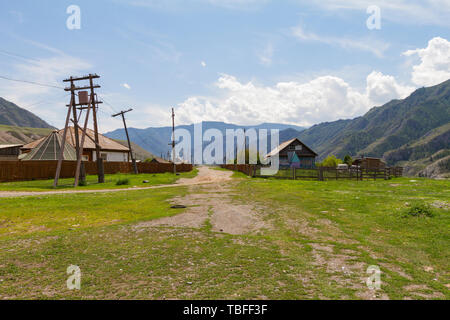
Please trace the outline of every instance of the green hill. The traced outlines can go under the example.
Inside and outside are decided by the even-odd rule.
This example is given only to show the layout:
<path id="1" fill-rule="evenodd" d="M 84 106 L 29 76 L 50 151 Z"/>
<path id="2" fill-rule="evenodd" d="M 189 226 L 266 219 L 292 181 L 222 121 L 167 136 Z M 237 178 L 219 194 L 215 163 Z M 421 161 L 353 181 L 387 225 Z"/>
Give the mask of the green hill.
<path id="1" fill-rule="evenodd" d="M 26 144 L 41 138 L 50 134 L 53 129 L 47 128 L 37 128 L 21 127 L 4 125 L 0 125 L 0 144 Z"/>
<path id="2" fill-rule="evenodd" d="M 402 164 L 408 167 L 408 162 L 422 160 L 422 165 L 416 166 L 408 172 L 416 175 L 420 169 L 424 169 L 427 165 L 425 159 L 442 150 L 449 150 L 450 122 L 450 80 L 436 86 L 418 89 L 404 100 L 394 100 L 380 107 L 375 107 L 363 116 L 350 120 L 341 120 L 317 125 L 300 133 L 300 139 L 318 151 L 321 158 L 333 154 L 339 157 L 343 157 L 347 154 L 354 156 L 361 155 L 379 157 L 384 158 L 390 166 Z"/>

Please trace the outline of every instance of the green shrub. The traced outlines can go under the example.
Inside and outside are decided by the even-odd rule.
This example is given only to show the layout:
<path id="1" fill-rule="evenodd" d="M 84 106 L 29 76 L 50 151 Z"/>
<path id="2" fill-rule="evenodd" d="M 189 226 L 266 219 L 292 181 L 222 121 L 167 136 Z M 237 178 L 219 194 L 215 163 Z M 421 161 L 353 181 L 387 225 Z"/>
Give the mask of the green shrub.
<path id="1" fill-rule="evenodd" d="M 118 186 L 123 185 L 128 185 L 130 184 L 130 180 L 127 178 L 122 178 L 124 179 L 120 179 L 116 181 L 116 185 Z"/>
<path id="2" fill-rule="evenodd" d="M 334 167 L 334 168 L 338 166 L 338 165 L 343 163 L 341 159 L 336 158 L 336 156 L 332 155 L 331 155 L 324 159 L 322 163 L 318 163 L 316 164 L 317 166 L 328 167 Z"/>
<path id="3" fill-rule="evenodd" d="M 434 212 L 430 205 L 429 205 L 425 203 L 414 203 L 404 210 L 404 211 L 402 215 L 404 217 L 414 216 L 412 217 L 432 217 L 434 216 Z"/>
<path id="4" fill-rule="evenodd" d="M 85 180 L 80 180 L 78 184 L 78 186 L 82 187 L 83 186 L 87 186 L 87 181 Z"/>

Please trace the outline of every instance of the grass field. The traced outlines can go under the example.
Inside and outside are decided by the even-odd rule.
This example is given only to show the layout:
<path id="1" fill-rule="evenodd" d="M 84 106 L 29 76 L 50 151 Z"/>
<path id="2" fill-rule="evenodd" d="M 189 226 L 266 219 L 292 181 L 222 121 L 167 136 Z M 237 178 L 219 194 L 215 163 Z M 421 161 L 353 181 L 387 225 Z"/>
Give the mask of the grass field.
<path id="1" fill-rule="evenodd" d="M 89 175 L 86 177 L 87 185 L 78 187 L 79 190 L 112 189 L 119 189 L 136 187 L 146 187 L 156 185 L 172 184 L 181 178 L 193 178 L 197 173 L 196 169 L 192 170 L 194 171 L 182 173 L 178 176 L 176 176 L 172 173 L 156 174 L 141 174 L 137 175 L 131 174 L 109 174 L 105 175 L 105 183 L 99 185 L 97 175 Z M 0 183 L 0 191 L 47 191 L 56 190 L 53 187 L 53 180 L 35 180 L 33 181 L 24 181 L 4 183 Z M 73 189 L 74 178 L 68 179 L 60 179 L 56 189 Z M 116 185 L 117 181 L 124 179 L 128 179 L 130 184 L 122 185 Z M 143 183 L 146 179 L 149 183 Z"/>
<path id="2" fill-rule="evenodd" d="M 252 205 L 262 210 L 266 227 L 248 234 L 234 235 L 212 231 L 210 219 L 201 228 L 171 227 L 142 228 L 136 223 L 184 212 L 171 210 L 169 200 L 194 192 L 214 192 L 214 188 L 192 189 L 182 187 L 114 193 L 57 195 L 12 199 L 0 199 L 0 298 L 53 299 L 255 299 L 367 299 L 376 298 L 449 299 L 449 271 L 450 219 L 448 211 L 449 182 L 402 178 L 389 181 L 300 181 L 249 179 L 238 173 L 229 185 L 229 193 L 235 203 Z M 366 269 L 370 264 L 381 267 L 382 290 L 370 291 L 365 287 Z M 433 217 L 404 217 L 403 213 L 416 201 L 433 205 Z M 82 274 L 81 290 L 69 291 L 66 286 L 68 265 L 80 266 Z"/>

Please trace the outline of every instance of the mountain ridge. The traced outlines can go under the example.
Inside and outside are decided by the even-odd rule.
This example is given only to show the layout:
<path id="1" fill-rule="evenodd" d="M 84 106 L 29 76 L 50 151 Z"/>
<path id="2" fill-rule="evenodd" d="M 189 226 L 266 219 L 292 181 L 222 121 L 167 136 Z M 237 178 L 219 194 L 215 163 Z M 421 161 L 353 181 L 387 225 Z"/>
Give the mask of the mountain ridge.
<path id="1" fill-rule="evenodd" d="M 19 127 L 40 128 L 44 128 L 55 129 L 53 127 L 43 120 L 31 112 L 18 106 L 15 104 L 1 97 L 0 98 L 0 125 L 6 125 Z"/>

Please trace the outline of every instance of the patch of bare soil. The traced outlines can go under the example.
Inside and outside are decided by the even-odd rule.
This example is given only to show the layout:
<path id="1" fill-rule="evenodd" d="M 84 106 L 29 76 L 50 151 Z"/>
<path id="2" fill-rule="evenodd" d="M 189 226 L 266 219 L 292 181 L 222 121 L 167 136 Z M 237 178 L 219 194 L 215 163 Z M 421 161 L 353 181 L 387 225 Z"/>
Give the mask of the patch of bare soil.
<path id="1" fill-rule="evenodd" d="M 367 278 L 366 270 L 367 264 L 354 260 L 358 257 L 354 256 L 353 252 L 343 253 L 335 253 L 333 245 L 326 244 L 310 243 L 310 246 L 313 248 L 312 253 L 314 260 L 313 264 L 318 267 L 325 268 L 326 272 L 330 275 L 329 279 L 335 282 L 340 286 L 354 289 L 358 297 L 365 300 L 388 300 L 389 296 L 382 292 L 369 289 L 365 283 Z"/>
<path id="2" fill-rule="evenodd" d="M 150 227 L 166 226 L 173 227 L 185 227 L 202 228 L 209 219 L 213 231 L 237 235 L 250 233 L 267 227 L 267 223 L 263 219 L 263 215 L 260 209 L 254 206 L 245 204 L 240 204 L 233 202 L 228 186 L 231 180 L 232 172 L 215 170 L 207 167 L 200 167 L 198 176 L 193 179 L 180 179 L 179 184 L 186 185 L 190 188 L 187 196 L 180 198 L 173 198 L 172 204 L 179 204 L 187 206 L 186 212 L 173 216 L 145 222 L 137 224 L 135 228 L 140 229 Z"/>
<path id="3" fill-rule="evenodd" d="M 408 285 L 402 288 L 405 290 L 416 296 L 423 297 L 421 298 L 427 299 L 431 299 L 442 298 L 445 296 L 440 292 L 434 291 L 429 288 L 428 286 L 424 285 L 418 285 L 412 284 L 414 285 Z"/>

